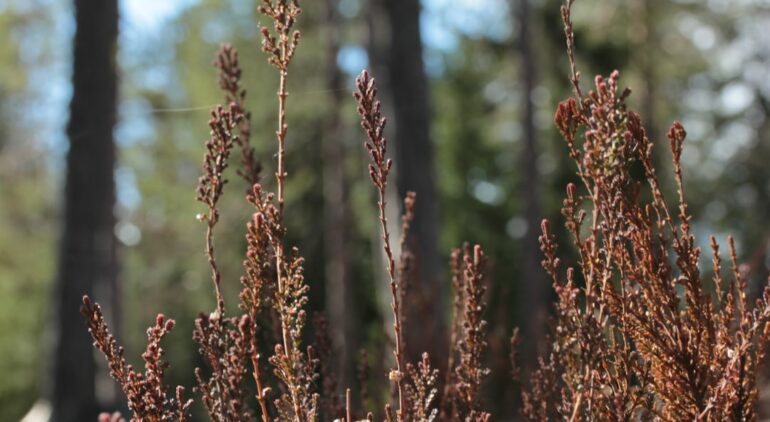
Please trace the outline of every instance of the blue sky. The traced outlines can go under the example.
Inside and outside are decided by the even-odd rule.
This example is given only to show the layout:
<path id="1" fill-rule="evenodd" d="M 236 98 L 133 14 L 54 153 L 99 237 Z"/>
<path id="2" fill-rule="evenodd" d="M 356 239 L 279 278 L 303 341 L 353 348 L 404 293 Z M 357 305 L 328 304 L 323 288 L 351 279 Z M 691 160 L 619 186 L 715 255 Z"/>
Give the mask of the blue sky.
<path id="1" fill-rule="evenodd" d="M 124 21 L 133 26 L 142 27 L 150 30 L 157 29 L 165 22 L 169 19 L 174 17 L 186 7 L 195 3 L 197 0 L 165 0 L 161 1 L 155 0 L 123 0 L 121 3 L 121 10 Z"/>
<path id="2" fill-rule="evenodd" d="M 495 37 L 505 37 L 509 35 L 509 29 L 506 19 L 508 9 L 506 0 L 423 0 L 424 13 L 423 17 L 425 42 L 431 47 L 443 50 L 452 49 L 455 45 L 454 31 L 459 30 L 472 34 L 482 33 Z M 157 29 L 169 19 L 173 18 L 186 7 L 195 4 L 198 0 L 122 0 L 121 9 L 124 22 L 130 26 L 140 28 L 151 31 Z M 365 0 L 348 0 L 349 3 L 355 4 Z"/>
<path id="3" fill-rule="evenodd" d="M 483 35 L 488 37 L 504 39 L 510 35 L 510 27 L 508 19 L 508 0 L 423 0 L 423 39 L 426 45 L 434 51 L 451 51 L 457 47 L 457 32 L 463 32 L 469 35 Z M 194 5 L 199 0 L 122 0 L 121 5 L 123 36 L 131 38 L 131 34 L 141 33 L 144 39 L 162 27 L 167 21 L 174 18 L 187 7 Z M 340 67 L 350 74 L 357 74 L 360 69 L 366 67 L 366 52 L 359 46 L 351 45 L 343 47 L 338 58 Z M 358 11 L 365 0 L 344 0 L 340 2 L 342 11 Z M 428 72 L 436 72 L 441 70 L 435 68 L 433 61 L 427 60 Z"/>

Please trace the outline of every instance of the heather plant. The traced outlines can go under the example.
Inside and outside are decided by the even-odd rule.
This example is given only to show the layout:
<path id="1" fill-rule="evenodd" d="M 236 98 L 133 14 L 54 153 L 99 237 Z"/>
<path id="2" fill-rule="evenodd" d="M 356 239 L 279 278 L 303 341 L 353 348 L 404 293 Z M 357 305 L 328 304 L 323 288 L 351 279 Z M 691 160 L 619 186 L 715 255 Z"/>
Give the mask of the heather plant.
<path id="1" fill-rule="evenodd" d="M 753 307 L 747 301 L 747 282 L 738 264 L 733 239 L 728 240 L 731 274 L 724 278 L 719 247 L 714 237 L 710 238 L 713 272 L 710 282 L 702 274 L 699 264 L 701 251 L 693 234 L 682 179 L 681 156 L 687 132 L 679 122 L 674 122 L 667 134 L 677 190 L 675 215 L 671 210 L 652 162 L 654 144 L 648 137 L 638 114 L 626 108 L 630 90 L 618 90 L 619 72 L 613 72 L 607 80 L 597 75 L 594 89 L 583 95 L 575 62 L 570 0 L 562 9 L 574 96 L 559 104 L 554 120 L 565 141 L 583 186 L 568 185 L 562 213 L 579 255 L 578 266 L 562 272 L 556 242 L 548 221 L 543 221 L 540 241 L 544 268 L 551 278 L 557 295 L 550 350 L 544 355 L 523 396 L 523 414 L 527 419 L 614 420 L 756 420 L 758 366 L 765 356 L 770 314 L 770 287 L 766 288 Z M 634 178 L 634 167 L 643 169 L 642 179 Z"/>
<path id="2" fill-rule="evenodd" d="M 511 341 L 512 377 L 523 382 L 521 415 L 530 420 L 756 420 L 756 376 L 767 345 L 770 287 L 752 307 L 748 302 L 746 280 L 738 265 L 733 240 L 729 241 L 731 275 L 724 278 L 718 244 L 711 238 L 713 280 L 705 280 L 684 194 L 680 161 L 687 132 L 675 121 L 668 133 L 677 190 L 676 214 L 671 213 L 652 162 L 653 141 L 648 138 L 639 115 L 625 107 L 630 90 L 620 91 L 618 71 L 605 79 L 597 75 L 594 89 L 584 95 L 575 61 L 571 14 L 573 0 L 561 8 L 574 96 L 559 104 L 554 121 L 565 141 L 583 187 L 569 184 L 561 213 L 579 256 L 578 265 L 563 272 L 550 222 L 543 220 L 540 240 L 544 269 L 551 278 L 557 298 L 548 348 L 531 374 L 520 373 L 516 365 L 516 347 L 522 340 L 515 329 Z M 374 420 L 374 412 L 355 415 L 350 388 L 341 404 L 337 377 L 332 371 L 333 348 L 323 314 L 314 317 L 314 346 L 304 345 L 309 285 L 299 251 L 286 243 L 285 204 L 288 74 L 301 37 L 294 27 L 301 10 L 296 0 L 263 0 L 259 10 L 274 24 L 262 30 L 262 50 L 279 75 L 277 125 L 277 161 L 273 187 L 264 184 L 250 139 L 251 129 L 237 52 L 230 46 L 222 46 L 215 61 L 226 105 L 216 107 L 211 114 L 197 198 L 206 208 L 197 218 L 205 227 L 204 241 L 215 297 L 214 311 L 197 316 L 193 335 L 206 368 L 195 368 L 196 393 L 211 421 L 261 421 Z M 398 257 L 394 251 L 386 210 L 387 187 L 392 166 L 375 79 L 365 70 L 357 79 L 354 93 L 369 160 L 368 172 L 377 198 L 377 216 L 391 297 L 393 353 L 392 367 L 380 381 L 390 383 L 392 395 L 382 409 L 373 409 L 388 422 L 427 421 L 488 421 L 493 416 L 484 410 L 483 384 L 490 371 L 484 362 L 487 345 L 485 257 L 482 247 L 466 245 L 451 252 L 451 284 L 454 295 L 448 361 L 439 366 L 426 352 L 418 362 L 407 362 L 404 343 L 405 303 L 410 299 L 407 286 L 413 263 L 409 237 L 417 196 L 410 192 L 403 200 Z M 183 386 L 171 391 L 164 383 L 163 339 L 175 324 L 160 314 L 148 332 L 144 373 L 137 372 L 124 360 L 123 351 L 108 329 L 99 306 L 85 296 L 82 309 L 95 346 L 106 356 L 110 373 L 123 389 L 133 421 L 190 421 L 192 400 L 185 399 Z M 245 198 L 254 211 L 246 226 L 246 249 L 237 311 L 226 307 L 214 240 L 232 150 L 238 149 L 240 167 L 235 172 L 251 186 Z M 369 369 L 361 364 L 361 405 L 367 401 Z M 104 415 L 99 420 L 122 420 L 121 415 Z"/>

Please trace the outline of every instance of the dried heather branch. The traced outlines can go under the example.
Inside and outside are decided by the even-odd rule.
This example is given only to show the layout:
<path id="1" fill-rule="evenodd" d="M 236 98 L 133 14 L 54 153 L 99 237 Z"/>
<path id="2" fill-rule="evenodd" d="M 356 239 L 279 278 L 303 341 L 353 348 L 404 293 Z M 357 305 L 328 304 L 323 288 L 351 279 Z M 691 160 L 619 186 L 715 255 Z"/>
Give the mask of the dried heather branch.
<path id="1" fill-rule="evenodd" d="M 337 392 L 337 378 L 333 370 L 332 366 L 334 362 L 332 342 L 329 333 L 328 321 L 321 313 L 314 314 L 313 323 L 315 330 L 315 350 L 317 351 L 319 364 L 319 371 L 321 378 L 321 401 L 324 420 L 336 420 L 343 416 L 343 407 L 339 399 Z M 349 404 L 346 404 L 348 409 L 349 414 Z M 347 420 L 351 420 L 348 416 Z"/>
<path id="2" fill-rule="evenodd" d="M 250 187 L 259 182 L 259 174 L 261 170 L 261 164 L 256 160 L 254 147 L 250 145 L 251 129 L 251 113 L 247 111 L 245 105 L 246 91 L 241 85 L 241 79 L 242 71 L 239 64 L 238 51 L 229 44 L 222 44 L 218 50 L 214 65 L 219 71 L 219 86 L 225 95 L 224 99 L 226 104 L 235 103 L 242 112 L 242 117 L 238 126 L 238 137 L 236 142 L 241 152 L 241 166 L 236 173 L 243 178 Z"/>
<path id="3" fill-rule="evenodd" d="M 443 393 L 441 397 L 441 420 L 446 420 L 450 418 L 454 409 L 454 403 L 457 395 L 456 386 L 456 369 L 457 345 L 463 335 L 462 327 L 463 315 L 463 306 L 465 299 L 464 274 L 463 250 L 456 248 L 451 251 L 450 260 L 451 280 L 453 303 L 447 369 L 445 376 Z"/>
<path id="4" fill-rule="evenodd" d="M 195 375 L 204 406 L 213 421 L 252 421 L 252 415 L 247 406 L 248 393 L 243 387 L 252 353 L 252 321 L 248 315 L 225 319 L 219 318 L 215 312 L 210 316 L 200 315 L 196 318 L 193 339 L 199 344 L 199 351 L 204 360 L 211 369 L 211 376 L 206 378 L 200 368 L 196 368 Z"/>
<path id="5" fill-rule="evenodd" d="M 274 4 L 273 0 L 263 0 L 263 4 L 259 6 L 259 12 L 272 20 L 274 29 L 274 34 L 266 27 L 262 27 L 262 50 L 268 57 L 268 62 L 279 70 L 280 77 L 278 94 L 278 128 L 276 132 L 278 143 L 278 159 L 276 175 L 277 185 L 277 198 L 278 206 L 272 216 L 275 228 L 271 241 L 275 253 L 278 288 L 278 296 L 285 295 L 284 259 L 283 230 L 282 226 L 284 203 L 284 184 L 286 176 L 285 163 L 285 142 L 288 129 L 286 122 L 286 101 L 288 94 L 286 87 L 288 68 L 299 41 L 300 33 L 292 29 L 301 10 L 295 0 L 277 0 Z M 283 350 L 289 351 L 289 332 L 290 328 L 282 318 L 282 328 Z"/>
<path id="6" fill-rule="evenodd" d="M 184 387 L 177 387 L 175 397 L 168 398 L 163 380 L 168 364 L 162 360 L 164 351 L 160 346 L 161 339 L 174 328 L 174 320 L 167 320 L 161 313 L 157 317 L 154 325 L 147 330 L 148 344 L 142 356 L 145 363 L 145 373 L 135 372 L 131 366 L 127 364 L 123 356 L 123 348 L 118 345 L 116 340 L 109 330 L 99 305 L 91 302 L 89 296 L 84 296 L 81 311 L 86 320 L 89 332 L 94 340 L 94 346 L 103 353 L 108 362 L 111 377 L 118 382 L 128 401 L 128 407 L 133 415 L 131 422 L 148 421 L 152 422 L 169 421 L 185 422 L 190 420 L 189 409 L 193 401 L 183 399 Z M 123 420 L 119 414 L 109 415 L 105 414 L 100 416 L 100 420 L 117 421 Z"/>
<path id="7" fill-rule="evenodd" d="M 274 258 L 269 233 L 280 229 L 268 223 L 274 221 L 274 207 L 271 208 L 272 196 L 262 194 L 261 186 L 256 184 L 247 199 L 258 210 L 253 215 L 251 220 L 247 225 L 247 247 L 246 258 L 243 263 L 245 274 L 240 280 L 242 287 L 240 294 L 240 308 L 248 314 L 251 319 L 250 329 L 252 373 L 257 389 L 256 397 L 260 407 L 262 422 L 270 421 L 267 405 L 267 395 L 271 389 L 265 386 L 260 366 L 260 355 L 257 340 L 256 324 L 263 309 L 263 300 L 268 295 L 275 272 L 272 266 Z"/>
<path id="8" fill-rule="evenodd" d="M 275 348 L 275 353 L 269 360 L 273 366 L 275 375 L 287 388 L 288 392 L 275 401 L 275 405 L 278 411 L 281 420 L 310 421 L 316 420 L 319 399 L 319 395 L 312 393 L 312 388 L 318 379 L 317 371 L 318 359 L 314 356 L 312 347 L 308 347 L 306 355 L 296 354 L 290 358 L 288 356 L 293 353 L 285 353 L 282 347 L 279 343 Z"/>
<path id="9" fill-rule="evenodd" d="M 487 415 L 479 410 L 480 398 L 479 394 L 482 381 L 491 372 L 482 365 L 482 354 L 487 345 L 486 338 L 486 329 L 487 323 L 481 318 L 486 306 L 483 299 L 485 291 L 483 283 L 483 268 L 485 259 L 481 246 L 475 245 L 472 254 L 467 245 L 464 251 L 463 258 L 464 265 L 463 280 L 463 305 L 462 336 L 456 344 L 460 359 L 459 364 L 449 370 L 455 371 L 454 404 L 454 414 L 466 419 L 476 420 Z"/>
<path id="10" fill-rule="evenodd" d="M 119 412 L 116 412 L 112 414 L 106 413 L 101 413 L 98 417 L 98 421 L 101 422 L 126 422 L 126 421 L 121 415 Z"/>
<path id="11" fill-rule="evenodd" d="M 284 242 L 285 229 L 283 225 L 285 168 L 285 144 L 288 127 L 286 123 L 286 100 L 288 96 L 286 85 L 289 67 L 299 42 L 300 32 L 293 29 L 301 9 L 296 0 L 263 0 L 258 10 L 273 21 L 273 32 L 266 27 L 262 28 L 262 50 L 267 54 L 269 63 L 279 71 L 278 110 L 278 128 L 276 132 L 278 143 L 278 159 L 276 175 L 277 206 L 272 206 L 272 195 L 268 194 L 265 201 L 259 191 L 261 187 L 255 186 L 256 208 L 266 224 L 268 237 L 274 256 L 277 284 L 274 300 L 280 318 L 282 344 L 275 346 L 275 355 L 268 359 L 273 366 L 275 375 L 285 384 L 287 391 L 276 402 L 280 416 L 286 419 L 301 421 L 313 420 L 317 416 L 318 396 L 310 391 L 318 377 L 315 371 L 318 362 L 309 349 L 306 355 L 301 350 L 301 338 L 306 318 L 304 307 L 307 302 L 308 287 L 305 283 L 303 273 L 303 262 L 295 248 L 287 257 Z"/>
<path id="12" fill-rule="evenodd" d="M 518 327 L 513 329 L 509 344 L 510 350 L 509 361 L 511 365 L 511 378 L 514 382 L 518 384 L 521 380 L 521 374 L 518 365 L 518 347 L 521 342 L 521 338 Z"/>
<path id="13" fill-rule="evenodd" d="M 398 393 L 398 408 L 396 412 L 396 419 L 400 422 L 404 420 L 406 408 L 403 382 L 405 366 L 403 360 L 404 353 L 402 337 L 401 314 L 401 303 L 394 259 L 390 243 L 390 236 L 385 215 L 387 178 L 392 166 L 392 161 L 386 158 L 387 144 L 384 134 L 386 120 L 381 114 L 381 104 L 377 98 L 377 91 L 375 79 L 369 76 L 368 71 L 363 71 L 356 81 L 356 90 L 354 97 L 358 104 L 357 111 L 361 118 L 361 125 L 367 137 L 364 145 L 370 156 L 369 172 L 370 178 L 378 193 L 378 201 L 379 219 L 382 232 L 383 247 L 386 258 L 388 277 L 389 275 L 392 300 L 391 306 L 394 320 L 394 334 L 396 345 L 394 352 L 396 368 L 389 373 L 390 380 L 395 383 Z M 386 412 L 389 421 L 393 419 L 392 410 L 388 405 Z"/>
<path id="14" fill-rule="evenodd" d="M 201 393 L 203 403 L 212 420 L 222 421 L 226 420 L 241 421 L 250 420 L 251 416 L 246 406 L 246 393 L 242 385 L 252 348 L 250 319 L 226 318 L 224 300 L 221 293 L 221 275 L 216 260 L 213 241 L 214 229 L 219 220 L 218 203 L 226 183 L 223 173 L 228 166 L 228 160 L 233 147 L 236 143 L 241 142 L 239 135 L 234 132 L 244 117 L 238 102 L 232 102 L 227 112 L 221 106 L 213 111 L 209 126 L 211 130 L 204 157 L 203 174 L 200 178 L 197 190 L 199 201 L 207 205 L 208 213 L 199 215 L 199 219 L 207 223 L 206 240 L 206 254 L 211 268 L 217 303 L 215 312 L 208 316 L 202 314 L 196 319 L 193 337 L 199 346 L 199 351 L 211 370 L 211 375 L 207 378 L 200 369 L 196 367 L 197 390 Z"/>
<path id="15" fill-rule="evenodd" d="M 315 395 L 311 394 L 311 388 L 317 377 L 307 372 L 317 366 L 301 350 L 301 337 L 306 319 L 305 307 L 309 288 L 305 283 L 302 266 L 303 260 L 298 256 L 298 252 L 295 248 L 287 261 L 283 261 L 284 282 L 273 290 L 274 296 L 272 302 L 279 316 L 285 341 L 275 348 L 275 355 L 269 358 L 275 374 L 286 386 L 287 393 L 280 398 L 277 406 L 281 415 L 293 420 L 310 420 L 317 412 Z M 272 193 L 264 193 L 261 187 L 258 183 L 249 199 L 255 207 L 255 213 L 248 227 L 247 240 L 249 244 L 246 263 L 247 274 L 243 281 L 245 288 L 242 294 L 242 306 L 248 309 L 250 313 L 259 313 L 260 304 L 256 300 L 272 276 L 269 262 L 274 258 L 278 245 L 282 245 L 284 230 L 280 223 L 280 211 L 274 204 Z M 262 387 L 258 389 L 263 393 L 258 393 L 260 402 L 264 401 L 265 391 Z M 256 369 L 260 357 L 254 355 L 252 359 Z"/>
<path id="16" fill-rule="evenodd" d="M 409 242 L 409 236 L 412 224 L 415 214 L 415 206 L 416 196 L 415 192 L 409 191 L 406 195 L 403 202 L 404 207 L 399 244 L 399 260 L 397 270 L 397 284 L 400 303 L 405 304 L 407 295 L 411 289 L 410 277 L 412 274 L 414 258 Z M 401 327 L 405 325 L 407 311 L 403 305 L 401 305 L 399 311 L 399 316 L 401 320 Z M 406 347 L 403 341 L 404 336 L 402 332 L 402 347 Z"/>
<path id="17" fill-rule="evenodd" d="M 286 419 L 298 421 L 311 421 L 317 416 L 318 396 L 312 393 L 312 389 L 318 377 L 316 373 L 317 361 L 310 351 L 305 354 L 300 350 L 302 333 L 306 320 L 306 314 L 304 307 L 307 302 L 307 294 L 309 287 L 304 283 L 303 268 L 303 259 L 298 256 L 298 250 L 294 248 L 284 268 L 286 277 L 283 289 L 276 292 L 275 303 L 283 326 L 287 328 L 287 338 L 288 350 L 282 345 L 276 345 L 274 355 L 269 358 L 269 362 L 273 365 L 275 376 L 284 383 L 288 392 L 275 402 L 280 415 Z"/>
<path id="18" fill-rule="evenodd" d="M 397 420 L 396 416 L 394 416 L 392 408 L 389 402 L 385 406 L 385 416 L 386 422 L 396 422 Z"/>
<path id="19" fill-rule="evenodd" d="M 413 257 L 408 245 L 409 234 L 411 229 L 411 225 L 414 219 L 415 213 L 415 206 L 416 196 L 415 192 L 409 191 L 406 195 L 403 202 L 404 206 L 404 212 L 402 216 L 402 220 L 400 240 L 399 241 L 400 245 L 399 266 L 398 271 L 400 280 L 404 279 L 409 271 L 412 263 Z"/>
<path id="20" fill-rule="evenodd" d="M 212 280 L 215 286 L 217 305 L 217 311 L 220 316 L 224 317 L 224 301 L 220 289 L 221 275 L 215 259 L 213 240 L 213 230 L 219 220 L 219 212 L 217 205 L 227 181 L 224 177 L 223 173 L 228 166 L 228 159 L 234 143 L 238 137 L 233 131 L 242 118 L 242 114 L 237 104 L 232 103 L 227 111 L 220 106 L 211 112 L 211 118 L 208 123 L 210 128 L 210 137 L 206 144 L 206 152 L 203 163 L 203 174 L 199 179 L 197 190 L 197 200 L 205 204 L 209 208 L 207 213 L 198 215 L 198 219 L 207 224 L 206 239 L 206 254 L 212 273 Z"/>
<path id="21" fill-rule="evenodd" d="M 279 102 L 278 125 L 277 136 L 279 145 L 278 156 L 278 168 L 276 173 L 277 183 L 277 197 L 280 211 L 283 212 L 284 200 L 284 181 L 286 176 L 285 165 L 285 141 L 288 127 L 285 122 L 285 105 L 288 94 L 286 87 L 288 68 L 296 51 L 300 37 L 300 32 L 293 29 L 297 16 L 303 11 L 296 0 L 264 0 L 258 11 L 272 20 L 274 30 L 272 34 L 267 27 L 262 27 L 262 49 L 268 56 L 268 62 L 279 70 L 280 78 L 278 96 Z"/>
<path id="22" fill-rule="evenodd" d="M 410 420 L 418 422 L 433 422 L 438 414 L 438 409 L 432 405 L 437 393 L 438 370 L 431 368 L 428 353 L 423 353 L 421 362 L 418 363 L 417 368 L 410 364 L 407 367 L 407 372 L 411 381 L 405 385 L 405 391 L 408 397 L 407 401 L 411 406 L 411 411 Z"/>
<path id="23" fill-rule="evenodd" d="M 571 18 L 572 7 L 575 0 L 567 0 L 567 4 L 561 6 L 561 14 L 564 25 L 564 30 L 566 41 L 567 52 L 570 68 L 570 81 L 573 87 L 575 98 L 582 106 L 583 95 L 579 84 L 580 74 L 577 69 L 574 50 L 575 50 L 574 35 Z"/>

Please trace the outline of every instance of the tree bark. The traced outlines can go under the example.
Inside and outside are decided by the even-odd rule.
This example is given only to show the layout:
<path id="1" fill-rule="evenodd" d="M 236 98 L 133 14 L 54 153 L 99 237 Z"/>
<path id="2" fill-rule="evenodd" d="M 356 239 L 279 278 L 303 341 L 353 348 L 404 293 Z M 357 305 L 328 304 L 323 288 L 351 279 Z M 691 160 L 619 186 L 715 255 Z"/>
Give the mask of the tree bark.
<path id="1" fill-rule="evenodd" d="M 74 40 L 73 69 L 73 89 L 67 133 L 69 141 L 64 199 L 63 232 L 60 241 L 58 272 L 55 287 L 56 311 L 53 380 L 53 420 L 59 422 L 95 420 L 97 413 L 95 378 L 96 367 L 90 338 L 79 312 L 81 296 L 87 294 L 92 295 L 96 288 L 107 290 L 114 288 L 116 276 L 115 238 L 113 233 L 115 222 L 114 211 L 115 199 L 114 169 L 116 157 L 113 133 L 116 116 L 117 87 L 116 54 L 118 27 L 118 0 L 75 0 L 76 31 Z"/>
<path id="2" fill-rule="evenodd" d="M 543 332 L 547 308 L 547 286 L 540 260 L 538 233 L 542 216 L 540 201 L 540 177 L 537 164 L 538 154 L 538 136 L 535 124 L 535 107 L 532 98 L 536 83 L 536 66 L 532 43 L 531 14 L 529 0 L 518 0 L 514 6 L 517 13 L 519 28 L 518 53 L 520 66 L 520 79 L 522 94 L 523 153 L 521 157 L 522 179 L 521 186 L 525 203 L 524 215 L 527 225 L 527 230 L 523 241 L 522 268 L 518 292 L 518 321 L 524 341 L 522 345 L 523 349 L 520 354 L 521 362 L 526 372 L 536 365 L 537 346 L 544 338 Z"/>
<path id="3" fill-rule="evenodd" d="M 413 252 L 416 256 L 413 283 L 405 302 L 406 330 L 405 336 L 407 355 L 410 361 L 417 361 L 422 352 L 428 351 L 435 362 L 443 362 L 447 354 L 445 316 L 446 293 L 441 261 L 438 249 L 438 199 L 434 178 L 434 153 L 431 138 L 428 82 L 423 61 L 423 51 L 420 30 L 420 0 L 388 0 L 383 2 L 389 19 L 390 44 L 388 62 L 388 81 L 392 94 L 394 114 L 395 165 L 397 174 L 397 190 L 401 199 L 410 191 L 416 192 L 415 218 L 412 225 Z"/>
<path id="4" fill-rule="evenodd" d="M 355 315 L 352 308 L 351 290 L 349 284 L 348 222 L 349 215 L 344 161 L 345 155 L 343 138 L 344 132 L 339 112 L 344 107 L 343 90 L 343 76 L 336 61 L 340 46 L 340 21 L 337 10 L 337 0 L 326 0 L 327 12 L 326 25 L 328 48 L 327 79 L 327 87 L 330 93 L 329 115 L 323 143 L 324 232 L 325 252 L 326 310 L 329 320 L 331 341 L 337 353 L 335 358 L 339 371 L 339 385 L 346 386 L 351 384 L 351 364 L 355 361 L 355 344 L 353 340 Z"/>

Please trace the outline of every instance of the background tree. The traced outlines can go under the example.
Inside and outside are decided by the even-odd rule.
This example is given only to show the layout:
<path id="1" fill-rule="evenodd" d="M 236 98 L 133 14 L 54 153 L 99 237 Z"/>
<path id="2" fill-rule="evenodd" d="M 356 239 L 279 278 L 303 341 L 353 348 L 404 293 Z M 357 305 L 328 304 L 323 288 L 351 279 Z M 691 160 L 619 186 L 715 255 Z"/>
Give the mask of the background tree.
<path id="1" fill-rule="evenodd" d="M 118 30 L 118 15 L 117 0 L 75 0 L 76 27 L 73 52 L 72 98 L 67 133 L 69 140 L 59 263 L 55 289 L 56 300 L 54 361 L 53 374 L 53 420 L 64 422 L 71 421 L 94 420 L 97 414 L 95 387 L 95 367 L 89 335 L 83 328 L 82 319 L 76 304 L 82 295 L 95 293 L 113 306 L 118 305 L 114 296 L 104 295 L 116 290 L 115 193 L 114 175 L 116 156 L 113 131 L 116 119 L 117 91 L 116 47 Z M 119 315 L 119 307 L 114 307 L 114 315 Z"/>
<path id="2" fill-rule="evenodd" d="M 350 385 L 353 366 L 351 363 L 357 350 L 354 336 L 355 316 L 353 312 L 349 265 L 349 228 L 346 223 L 351 217 L 348 202 L 348 190 L 344 163 L 346 154 L 344 141 L 345 127 L 341 115 L 348 97 L 344 91 L 344 76 L 337 62 L 344 27 L 339 15 L 337 0 L 326 0 L 326 18 L 324 26 L 327 38 L 326 76 L 329 95 L 329 104 L 323 140 L 324 235 L 326 296 L 325 308 L 330 322 L 330 334 L 337 353 L 335 355 L 340 385 Z"/>
<path id="3" fill-rule="evenodd" d="M 540 205 L 542 192 L 541 179 L 538 168 L 539 151 L 538 140 L 539 136 L 536 126 L 534 97 L 536 85 L 536 48 L 531 27 L 534 21 L 529 0 L 516 0 L 513 5 L 519 30 L 518 35 L 517 46 L 522 106 L 521 118 L 523 150 L 519 157 L 522 171 L 520 190 L 523 194 L 524 208 L 524 219 L 526 223 L 526 230 L 523 240 L 523 260 L 522 270 L 518 280 L 517 325 L 521 328 L 522 338 L 535 339 L 542 339 L 546 320 L 548 297 L 544 275 L 540 263 L 541 259 L 538 247 L 538 228 L 543 216 Z M 522 366 L 530 370 L 536 364 L 537 342 L 527 341 L 521 350 Z"/>
<path id="4" fill-rule="evenodd" d="M 420 28 L 420 0 L 394 0 L 384 2 L 389 24 L 390 44 L 387 60 L 388 82 L 393 102 L 395 158 L 397 165 L 397 190 L 401 199 L 411 190 L 417 194 L 415 217 L 412 227 L 416 267 L 411 288 L 412 305 L 405 309 L 408 320 L 422 322 L 408 327 L 405 332 L 406 350 L 410 361 L 417 361 L 422 352 L 428 351 L 435 362 L 442 362 L 446 354 L 446 325 L 441 316 L 445 314 L 446 287 L 444 266 L 439 253 L 438 242 L 439 212 L 434 170 L 434 149 L 431 136 L 431 115 L 429 103 L 429 86 L 423 61 L 423 49 Z"/>

